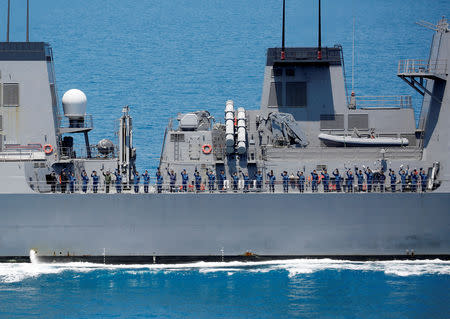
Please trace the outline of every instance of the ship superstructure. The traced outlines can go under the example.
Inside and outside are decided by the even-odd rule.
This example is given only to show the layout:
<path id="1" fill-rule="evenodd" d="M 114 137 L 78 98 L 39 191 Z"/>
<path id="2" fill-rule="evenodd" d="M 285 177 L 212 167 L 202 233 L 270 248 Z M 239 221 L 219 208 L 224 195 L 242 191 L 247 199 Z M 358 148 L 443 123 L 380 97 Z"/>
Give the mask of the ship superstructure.
<path id="1" fill-rule="evenodd" d="M 290 174 L 302 171 L 307 175 L 314 170 L 320 172 L 324 170 L 345 172 L 359 168 L 368 167 L 377 172 L 392 169 L 396 172 L 402 167 L 420 170 L 424 169 L 430 178 L 427 182 L 427 190 L 449 191 L 448 176 L 444 167 L 449 166 L 447 116 L 445 108 L 448 102 L 446 94 L 448 71 L 449 34 L 447 19 L 442 19 L 436 26 L 429 60 L 399 60 L 398 76 L 424 96 L 420 118 L 417 126 L 410 96 L 358 96 L 347 93 L 342 48 L 338 46 L 327 48 L 312 48 L 268 48 L 260 110 L 247 110 L 234 104 L 231 100 L 226 102 L 223 124 L 213 123 L 207 111 L 179 114 L 177 118 L 178 127 L 170 123 L 167 130 L 160 167 L 180 171 L 185 167 L 192 175 L 196 169 L 207 179 L 206 172 L 212 170 L 217 175 L 224 170 L 229 180 L 235 172 L 248 172 L 249 176 L 254 176 L 259 170 L 265 175 L 272 170 L 279 180 L 281 172 L 286 171 Z"/>

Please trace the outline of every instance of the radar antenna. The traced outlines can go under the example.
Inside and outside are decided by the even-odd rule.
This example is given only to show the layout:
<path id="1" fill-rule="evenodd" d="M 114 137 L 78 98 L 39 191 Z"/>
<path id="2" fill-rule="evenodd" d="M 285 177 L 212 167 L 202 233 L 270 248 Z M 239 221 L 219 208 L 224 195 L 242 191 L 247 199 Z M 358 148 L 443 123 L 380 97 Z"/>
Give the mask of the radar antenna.
<path id="1" fill-rule="evenodd" d="M 430 29 L 434 31 L 437 31 L 438 30 L 436 25 L 426 21 L 422 20 L 419 21 L 415 23 L 426 28 Z"/>
<path id="2" fill-rule="evenodd" d="M 448 32 L 450 31 L 449 29 L 449 25 L 446 18 L 443 16 L 441 20 L 436 24 L 431 23 L 427 21 L 421 20 L 415 23 L 417 24 L 424 27 L 432 30 L 435 31 L 443 33 Z"/>

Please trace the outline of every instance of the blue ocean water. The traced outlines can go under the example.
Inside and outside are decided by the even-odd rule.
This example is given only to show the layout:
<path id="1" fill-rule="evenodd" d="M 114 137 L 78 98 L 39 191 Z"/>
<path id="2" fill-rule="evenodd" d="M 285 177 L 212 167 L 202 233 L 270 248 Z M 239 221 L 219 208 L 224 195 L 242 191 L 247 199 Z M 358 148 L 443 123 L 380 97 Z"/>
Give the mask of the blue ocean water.
<path id="1" fill-rule="evenodd" d="M 102 138 L 116 139 L 113 133 L 123 105 L 131 105 L 134 118 L 135 145 L 138 150 L 138 167 L 155 169 L 158 163 L 164 129 L 169 119 L 179 112 L 207 109 L 218 119 L 222 119 L 225 100 L 232 98 L 236 105 L 252 109 L 259 108 L 266 48 L 280 45 L 280 28 L 281 0 L 244 0 L 99 1 L 40 0 L 31 2 L 31 40 L 51 42 L 54 50 L 59 97 L 68 89 L 79 88 L 88 96 L 88 112 L 94 115 L 95 130 L 90 137 L 93 144 Z M 293 260 L 268 263 L 199 263 L 182 266 L 107 266 L 87 264 L 50 265 L 34 264 L 0 264 L 0 318 L 326 318 L 450 318 L 450 263 L 441 261 L 361 263 L 325 260 Z M 433 22 L 450 13 L 449 0 L 415 1 L 324 0 L 323 5 L 323 44 L 331 46 L 339 42 L 344 48 L 347 76 L 351 73 L 352 24 L 356 21 L 356 47 L 355 92 L 360 95 L 411 94 L 417 111 L 420 107 L 421 97 L 395 76 L 399 58 L 427 58 L 432 32 L 413 23 L 421 19 Z M 317 33 L 317 0 L 287 1 L 287 26 L 286 41 L 288 46 L 315 46 Z M 11 40 L 25 40 L 25 1 L 12 1 Z M 6 0 L 0 3 L 0 11 L 6 13 Z M 3 41 L 5 27 L 0 27 Z"/>
<path id="2" fill-rule="evenodd" d="M 296 260 L 261 262 L 196 263 L 184 265 L 98 265 L 83 263 L 59 264 L 0 264 L 0 318 L 6 318 L 224 318 L 436 318 L 448 318 L 450 294 L 448 287 L 450 280 L 450 263 L 437 260 L 416 261 L 351 262 L 350 261 L 322 260 Z"/>

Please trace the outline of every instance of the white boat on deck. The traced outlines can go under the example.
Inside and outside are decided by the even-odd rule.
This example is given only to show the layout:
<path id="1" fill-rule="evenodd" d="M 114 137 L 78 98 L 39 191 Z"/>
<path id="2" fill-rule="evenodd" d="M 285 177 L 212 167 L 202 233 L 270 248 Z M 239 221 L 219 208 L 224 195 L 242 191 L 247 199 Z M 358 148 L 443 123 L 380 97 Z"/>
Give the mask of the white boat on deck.
<path id="1" fill-rule="evenodd" d="M 363 137 L 341 136 L 322 133 L 318 135 L 319 139 L 324 140 L 322 141 L 340 144 L 355 145 L 360 145 L 374 146 L 381 145 L 402 146 L 406 146 L 410 143 L 407 138 L 382 137 Z"/>

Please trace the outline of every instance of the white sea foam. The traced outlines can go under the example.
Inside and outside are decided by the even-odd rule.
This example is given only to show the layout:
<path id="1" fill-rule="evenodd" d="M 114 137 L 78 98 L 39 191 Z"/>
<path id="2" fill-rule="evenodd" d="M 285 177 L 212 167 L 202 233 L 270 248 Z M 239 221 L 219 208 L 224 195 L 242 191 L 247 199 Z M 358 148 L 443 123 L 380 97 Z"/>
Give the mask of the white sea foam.
<path id="1" fill-rule="evenodd" d="M 196 271 L 202 274 L 223 273 L 230 275 L 238 273 L 265 273 L 273 271 L 284 271 L 291 277 L 327 270 L 341 271 L 348 270 L 371 272 L 383 272 L 388 275 L 399 276 L 442 275 L 450 275 L 450 261 L 434 260 L 415 260 L 370 261 L 362 262 L 342 260 L 322 259 L 293 259 L 291 260 L 279 260 L 256 262 L 244 262 L 240 261 L 224 262 L 199 262 L 183 264 L 158 264 L 136 265 L 106 265 L 81 262 L 65 263 L 39 263 L 35 260 L 31 263 L 6 263 L 0 264 L 0 283 L 6 283 L 19 282 L 26 279 L 46 275 L 59 274 L 66 271 L 78 273 L 85 273 L 98 270 L 123 271 L 130 275 L 151 274 L 161 272 L 165 274 L 176 272 Z"/>

